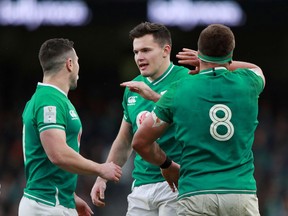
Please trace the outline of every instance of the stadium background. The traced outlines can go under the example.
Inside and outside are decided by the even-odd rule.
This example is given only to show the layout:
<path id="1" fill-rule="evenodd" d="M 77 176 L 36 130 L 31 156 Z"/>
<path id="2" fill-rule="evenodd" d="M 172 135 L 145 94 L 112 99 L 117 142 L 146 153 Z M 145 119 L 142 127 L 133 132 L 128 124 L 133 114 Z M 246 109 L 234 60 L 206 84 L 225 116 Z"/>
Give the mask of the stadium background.
<path id="1" fill-rule="evenodd" d="M 15 216 L 25 181 L 23 171 L 23 160 L 21 142 L 21 115 L 23 107 L 35 89 L 36 83 L 42 79 L 42 74 L 37 56 L 40 45 L 44 40 L 54 37 L 65 37 L 74 41 L 80 64 L 80 77 L 77 90 L 69 93 L 69 97 L 74 104 L 81 118 L 83 125 L 83 133 L 81 145 L 81 153 L 86 157 L 99 162 L 103 162 L 118 131 L 122 115 L 121 103 L 123 90 L 119 85 L 122 81 L 130 80 L 138 74 L 133 58 L 132 45 L 128 37 L 129 30 L 139 23 L 147 19 L 147 2 L 143 0 L 116 0 L 98 1 L 86 0 L 87 5 L 91 8 L 93 15 L 89 24 L 81 27 L 61 26 L 43 26 L 33 30 L 27 28 L 23 26 L 0 26 L 0 179 L 1 188 L 0 201 L 0 215 L 7 216 Z M 254 147 L 255 159 L 255 176 L 257 180 L 260 208 L 262 216 L 279 216 L 288 215 L 288 156 L 288 111 L 287 107 L 288 79 L 287 59 L 288 41 L 288 2 L 284 0 L 242 0 L 238 1 L 246 14 L 246 20 L 243 25 L 236 27 L 231 27 L 235 34 L 236 44 L 234 59 L 253 62 L 261 66 L 266 76 L 267 84 L 265 89 L 259 100 L 260 105 L 259 116 L 259 126 L 257 130 Z M 95 215 L 107 216 L 124 215 L 127 207 L 126 197 L 130 191 L 132 162 L 132 158 L 124 167 L 124 174 L 119 184 L 109 183 L 106 193 L 107 206 L 103 209 L 93 207 Z M 171 31 L 173 40 L 172 59 L 176 64 L 175 54 L 183 47 L 197 48 L 197 37 L 204 26 L 198 26 L 189 30 L 184 30 L 176 26 L 168 26 Z M 78 184 L 77 193 L 82 197 L 92 206 L 90 200 L 90 193 L 95 177 L 80 176 Z"/>

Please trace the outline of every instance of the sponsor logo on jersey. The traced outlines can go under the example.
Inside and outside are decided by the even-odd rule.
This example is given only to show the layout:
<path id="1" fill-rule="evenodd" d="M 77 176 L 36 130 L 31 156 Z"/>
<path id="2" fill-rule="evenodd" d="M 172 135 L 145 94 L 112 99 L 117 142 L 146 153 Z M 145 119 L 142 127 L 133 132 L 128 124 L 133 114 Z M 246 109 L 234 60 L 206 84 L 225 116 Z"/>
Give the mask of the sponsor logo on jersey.
<path id="1" fill-rule="evenodd" d="M 69 113 L 72 118 L 72 120 L 78 119 L 78 116 L 76 112 L 74 111 L 76 110 L 70 110 Z"/>
<path id="2" fill-rule="evenodd" d="M 150 113 L 149 111 L 142 111 L 137 115 L 136 120 L 137 127 L 138 127 L 142 124 L 145 119 Z"/>
<path id="3" fill-rule="evenodd" d="M 136 103 L 136 98 L 139 96 L 131 96 L 128 98 L 128 102 L 127 100 L 128 104 L 126 105 L 130 106 L 131 105 L 135 105 Z"/>
<path id="4" fill-rule="evenodd" d="M 56 110 L 56 106 L 45 106 L 44 109 L 44 123 L 56 123 L 56 116 L 57 114 Z"/>

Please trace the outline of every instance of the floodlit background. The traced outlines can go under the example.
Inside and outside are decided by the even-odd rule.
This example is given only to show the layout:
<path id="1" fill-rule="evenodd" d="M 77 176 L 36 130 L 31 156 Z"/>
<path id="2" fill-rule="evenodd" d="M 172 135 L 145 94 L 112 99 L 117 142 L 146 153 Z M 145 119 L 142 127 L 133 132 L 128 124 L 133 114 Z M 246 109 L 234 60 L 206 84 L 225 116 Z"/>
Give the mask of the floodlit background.
<path id="1" fill-rule="evenodd" d="M 288 158 L 288 111 L 287 107 L 288 79 L 287 59 L 288 41 L 288 2 L 284 0 L 241 0 L 237 1 L 167 0 L 73 0 L 0 0 L 0 178 L 0 216 L 16 216 L 25 181 L 23 170 L 23 161 L 21 137 L 21 114 L 25 104 L 34 92 L 37 82 L 42 80 L 42 72 L 37 57 L 40 46 L 47 39 L 57 37 L 69 38 L 75 42 L 75 48 L 79 57 L 80 77 L 77 90 L 69 92 L 69 97 L 74 104 L 81 118 L 83 125 L 83 134 L 81 144 L 81 154 L 97 162 L 104 162 L 111 145 L 118 131 L 122 117 L 122 109 L 121 105 L 123 90 L 119 84 L 135 77 L 138 73 L 133 57 L 132 44 L 128 37 L 128 32 L 136 25 L 143 21 L 149 21 L 163 23 L 171 30 L 173 42 L 172 61 L 177 64 L 175 54 L 184 47 L 197 49 L 197 39 L 201 30 L 209 23 L 222 23 L 231 27 L 235 34 L 236 44 L 234 59 L 253 62 L 260 66 L 266 75 L 267 85 L 260 98 L 259 123 L 256 134 L 254 147 L 255 165 L 255 176 L 257 181 L 259 202 L 262 216 L 279 216 L 288 215 L 288 176 L 287 172 Z M 95 215 L 108 216 L 124 216 L 127 208 L 126 198 L 129 193 L 132 180 L 131 171 L 133 167 L 133 155 L 124 168 L 124 173 L 120 183 L 109 183 L 106 192 L 106 208 L 93 208 Z M 96 177 L 80 176 L 76 192 L 92 206 L 89 193 Z"/>

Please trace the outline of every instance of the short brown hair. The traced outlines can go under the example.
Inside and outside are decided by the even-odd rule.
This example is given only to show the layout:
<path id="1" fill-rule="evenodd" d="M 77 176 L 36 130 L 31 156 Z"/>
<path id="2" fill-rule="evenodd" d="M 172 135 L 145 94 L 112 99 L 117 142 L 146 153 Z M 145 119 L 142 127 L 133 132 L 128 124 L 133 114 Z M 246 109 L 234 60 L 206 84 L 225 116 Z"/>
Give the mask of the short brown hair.
<path id="1" fill-rule="evenodd" d="M 43 72 L 47 73 L 56 72 L 62 68 L 63 64 L 64 63 L 65 63 L 67 53 L 72 52 L 73 48 L 74 42 L 67 39 L 61 38 L 55 38 L 47 40 L 41 45 L 41 46 L 38 57 L 43 70 Z"/>
<path id="2" fill-rule="evenodd" d="M 139 38 L 149 34 L 153 35 L 154 40 L 162 47 L 167 44 L 171 46 L 172 46 L 172 43 L 171 34 L 167 27 L 161 24 L 146 22 L 142 22 L 131 30 L 129 33 L 129 38 L 133 40 L 136 38 Z"/>
<path id="3" fill-rule="evenodd" d="M 198 41 L 198 49 L 202 54 L 213 57 L 221 57 L 226 56 L 234 50 L 235 46 L 235 40 L 234 35 L 230 28 L 224 25 L 220 24 L 211 24 L 203 30 L 200 34 Z"/>

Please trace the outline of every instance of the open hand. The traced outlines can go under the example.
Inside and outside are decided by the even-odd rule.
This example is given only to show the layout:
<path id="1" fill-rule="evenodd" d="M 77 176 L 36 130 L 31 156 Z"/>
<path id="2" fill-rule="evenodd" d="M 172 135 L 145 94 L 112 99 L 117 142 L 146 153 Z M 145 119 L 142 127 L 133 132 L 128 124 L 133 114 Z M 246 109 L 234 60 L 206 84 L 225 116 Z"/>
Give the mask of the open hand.
<path id="1" fill-rule="evenodd" d="M 100 177 L 97 177 L 97 178 L 90 193 L 91 199 L 93 204 L 99 207 L 104 207 L 105 205 L 105 201 L 104 203 L 105 197 L 105 193 L 107 180 L 104 179 Z"/>
<path id="2" fill-rule="evenodd" d="M 172 161 L 172 163 L 169 167 L 165 169 L 161 169 L 161 173 L 168 183 L 172 191 L 175 192 L 178 187 L 178 183 L 180 170 L 180 165 Z"/>
<path id="3" fill-rule="evenodd" d="M 196 74 L 199 73 L 199 65 L 198 52 L 194 50 L 186 48 L 183 48 L 182 51 L 178 52 L 179 53 L 175 56 L 179 59 L 178 62 L 180 64 L 193 66 L 196 68 L 188 73 L 192 74 Z"/>

